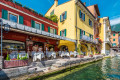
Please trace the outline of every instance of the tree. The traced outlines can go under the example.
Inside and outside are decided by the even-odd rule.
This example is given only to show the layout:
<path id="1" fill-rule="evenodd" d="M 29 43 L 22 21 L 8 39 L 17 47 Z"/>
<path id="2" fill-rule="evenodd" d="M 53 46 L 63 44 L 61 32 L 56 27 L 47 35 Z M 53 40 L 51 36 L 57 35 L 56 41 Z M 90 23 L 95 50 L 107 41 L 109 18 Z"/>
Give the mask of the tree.
<path id="1" fill-rule="evenodd" d="M 47 16 L 45 17 L 51 20 L 56 23 L 57 23 L 59 19 L 58 18 L 55 14 L 53 15 Z"/>

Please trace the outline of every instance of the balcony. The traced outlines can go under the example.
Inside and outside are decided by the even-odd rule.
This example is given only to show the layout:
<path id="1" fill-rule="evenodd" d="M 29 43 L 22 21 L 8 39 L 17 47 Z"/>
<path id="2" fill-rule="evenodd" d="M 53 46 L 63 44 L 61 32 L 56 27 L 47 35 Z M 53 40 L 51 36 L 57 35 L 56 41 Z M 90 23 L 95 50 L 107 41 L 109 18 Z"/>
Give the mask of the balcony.
<path id="1" fill-rule="evenodd" d="M 81 34 L 80 39 L 85 41 L 88 42 L 96 44 L 98 44 L 98 40 L 96 39 L 92 39 L 88 36 L 84 35 L 82 35 Z"/>
<path id="2" fill-rule="evenodd" d="M 25 25 L 20 24 L 13 22 L 12 22 L 8 20 L 2 19 L 0 18 L 3 22 L 3 25 L 8 24 L 9 24 L 11 28 L 21 30 L 23 31 L 32 33 L 41 35 L 52 38 L 58 39 L 67 40 L 72 42 L 76 42 L 76 40 L 71 39 L 64 37 L 54 34 L 44 31 L 39 30 Z"/>

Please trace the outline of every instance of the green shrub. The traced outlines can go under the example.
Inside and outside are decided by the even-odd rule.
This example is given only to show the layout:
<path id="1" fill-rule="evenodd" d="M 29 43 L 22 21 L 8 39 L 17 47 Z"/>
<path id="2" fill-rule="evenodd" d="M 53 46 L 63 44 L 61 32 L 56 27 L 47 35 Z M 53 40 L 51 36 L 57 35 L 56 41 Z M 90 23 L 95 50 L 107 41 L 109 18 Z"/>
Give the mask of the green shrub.
<path id="1" fill-rule="evenodd" d="M 7 54 L 6 60 L 10 60 L 9 54 Z"/>

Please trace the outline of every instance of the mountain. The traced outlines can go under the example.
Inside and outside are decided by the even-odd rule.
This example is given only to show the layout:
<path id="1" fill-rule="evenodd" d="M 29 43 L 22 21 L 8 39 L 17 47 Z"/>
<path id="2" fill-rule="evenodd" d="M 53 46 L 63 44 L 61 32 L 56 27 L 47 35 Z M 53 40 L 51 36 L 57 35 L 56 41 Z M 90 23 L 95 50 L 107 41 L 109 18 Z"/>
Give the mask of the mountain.
<path id="1" fill-rule="evenodd" d="M 111 26 L 111 30 L 116 32 L 120 32 L 120 22 L 119 24 L 113 25 Z"/>

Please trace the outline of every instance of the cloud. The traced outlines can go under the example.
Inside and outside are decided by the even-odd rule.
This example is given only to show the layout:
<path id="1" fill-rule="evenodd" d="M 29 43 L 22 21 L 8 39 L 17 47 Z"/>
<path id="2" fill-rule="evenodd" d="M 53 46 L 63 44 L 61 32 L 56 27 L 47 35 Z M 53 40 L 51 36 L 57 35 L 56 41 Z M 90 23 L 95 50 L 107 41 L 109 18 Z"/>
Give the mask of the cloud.
<path id="1" fill-rule="evenodd" d="M 120 17 L 116 18 L 115 18 L 111 20 L 110 19 L 110 23 L 111 25 L 115 25 L 119 23 L 120 23 Z"/>

